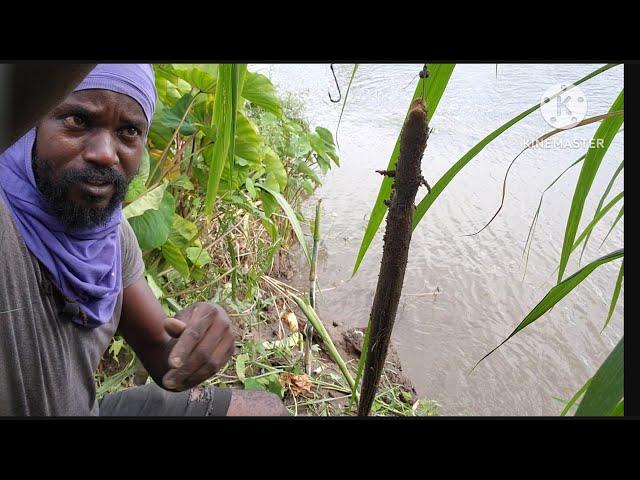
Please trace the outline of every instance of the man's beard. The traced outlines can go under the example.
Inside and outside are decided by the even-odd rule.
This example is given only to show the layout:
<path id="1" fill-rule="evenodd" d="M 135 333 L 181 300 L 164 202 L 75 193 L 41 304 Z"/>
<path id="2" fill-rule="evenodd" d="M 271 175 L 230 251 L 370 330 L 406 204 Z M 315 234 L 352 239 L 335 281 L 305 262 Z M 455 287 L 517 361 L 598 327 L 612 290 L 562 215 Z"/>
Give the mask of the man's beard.
<path id="1" fill-rule="evenodd" d="M 86 168 L 81 170 L 77 169 L 64 171 L 55 183 L 52 179 L 52 170 L 48 164 L 33 152 L 33 169 L 37 187 L 43 196 L 46 203 L 52 212 L 60 221 L 67 230 L 80 231 L 106 225 L 117 207 L 121 204 L 124 198 L 130 181 L 122 174 L 110 167 L 98 167 L 91 164 Z M 69 197 L 69 189 L 74 185 L 83 182 L 105 182 L 113 184 L 113 194 L 107 205 L 103 207 L 91 206 L 91 204 L 97 202 L 100 198 L 87 193 L 82 196 L 87 205 L 77 205 Z"/>

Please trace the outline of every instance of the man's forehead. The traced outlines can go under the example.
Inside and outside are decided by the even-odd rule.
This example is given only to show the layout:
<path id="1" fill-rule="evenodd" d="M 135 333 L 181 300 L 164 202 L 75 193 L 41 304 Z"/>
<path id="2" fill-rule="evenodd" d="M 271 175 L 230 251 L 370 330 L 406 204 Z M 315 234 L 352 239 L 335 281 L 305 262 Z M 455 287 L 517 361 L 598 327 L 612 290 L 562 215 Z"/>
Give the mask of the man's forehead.
<path id="1" fill-rule="evenodd" d="M 60 106 L 77 105 L 91 108 L 93 110 L 98 110 L 101 108 L 112 108 L 116 106 L 130 115 L 134 115 L 140 118 L 146 122 L 146 117 L 142 107 L 137 101 L 128 95 L 104 89 L 88 89 L 74 92 L 70 94 Z"/>

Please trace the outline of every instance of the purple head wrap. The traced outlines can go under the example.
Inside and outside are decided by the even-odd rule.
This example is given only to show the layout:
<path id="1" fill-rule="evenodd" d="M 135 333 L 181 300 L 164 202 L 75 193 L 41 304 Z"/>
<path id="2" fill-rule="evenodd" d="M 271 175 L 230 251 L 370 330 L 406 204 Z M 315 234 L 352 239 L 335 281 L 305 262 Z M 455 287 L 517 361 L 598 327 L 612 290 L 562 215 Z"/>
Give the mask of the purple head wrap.
<path id="1" fill-rule="evenodd" d="M 0 191 L 29 250 L 51 274 L 54 281 L 68 299 L 78 304 L 79 312 L 71 317 L 74 322 L 92 328 L 100 326 L 111 320 L 122 284 L 121 271 L 121 250 L 119 228 L 121 221 L 121 206 L 116 209 L 106 225 L 82 231 L 67 232 L 58 219 L 49 210 L 36 185 L 32 165 L 32 153 L 37 131 L 33 128 L 0 156 Z M 73 91 L 92 89 L 105 89 L 130 96 L 140 104 L 150 126 L 153 115 L 157 95 L 154 83 L 154 73 L 151 65 L 126 64 L 100 64 Z"/>

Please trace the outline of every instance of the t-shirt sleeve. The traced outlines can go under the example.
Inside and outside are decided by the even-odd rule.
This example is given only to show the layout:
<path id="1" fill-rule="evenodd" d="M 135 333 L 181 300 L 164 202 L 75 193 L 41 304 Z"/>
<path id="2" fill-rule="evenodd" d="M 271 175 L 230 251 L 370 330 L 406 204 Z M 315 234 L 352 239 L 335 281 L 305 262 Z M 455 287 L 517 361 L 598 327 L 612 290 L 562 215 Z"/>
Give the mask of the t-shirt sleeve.
<path id="1" fill-rule="evenodd" d="M 135 233 L 127 220 L 124 217 L 121 223 L 121 242 L 122 264 L 122 288 L 125 289 L 143 276 L 145 267 L 142 257 L 142 253 L 139 247 Z"/>

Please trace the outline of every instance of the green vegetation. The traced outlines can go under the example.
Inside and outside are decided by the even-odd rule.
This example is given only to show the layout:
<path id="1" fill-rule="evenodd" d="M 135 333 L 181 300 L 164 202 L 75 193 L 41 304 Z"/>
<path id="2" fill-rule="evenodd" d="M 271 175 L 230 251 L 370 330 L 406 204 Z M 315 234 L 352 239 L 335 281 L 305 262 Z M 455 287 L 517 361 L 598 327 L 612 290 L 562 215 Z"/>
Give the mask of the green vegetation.
<path id="1" fill-rule="evenodd" d="M 312 131 L 302 114 L 302 105 L 292 96 L 282 100 L 267 77 L 247 70 L 246 65 L 156 65 L 155 70 L 159 99 L 140 170 L 130 186 L 123 211 L 136 234 L 143 254 L 147 282 L 169 316 L 195 301 L 213 301 L 226 307 L 236 331 L 236 355 L 206 385 L 273 391 L 285 400 L 292 413 L 333 414 L 343 412 L 352 388 L 328 356 L 322 353 L 318 344 L 311 345 L 314 373 L 306 376 L 303 361 L 303 318 L 297 319 L 293 294 L 304 295 L 281 280 L 288 275 L 293 262 L 291 246 L 299 244 L 310 263 L 311 259 L 304 232 L 311 227 L 300 211 L 301 202 L 320 184 L 320 176 L 340 164 L 332 133 L 321 126 Z M 134 385 L 134 377 L 147 380 L 131 349 L 116 335 L 96 375 L 99 396 Z M 433 414 L 434 405 L 416 401 L 399 386 L 387 381 L 378 409 L 389 414 Z"/>

